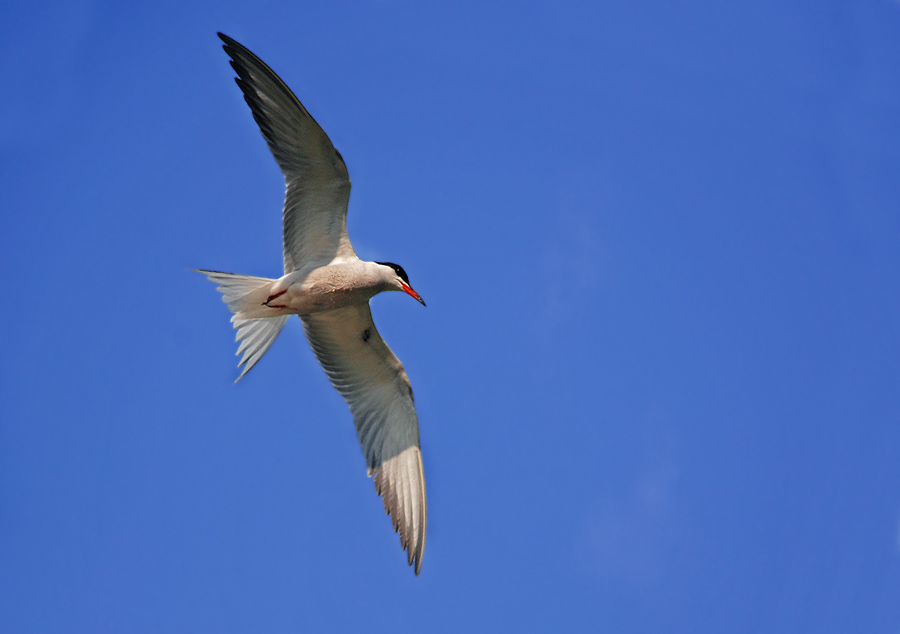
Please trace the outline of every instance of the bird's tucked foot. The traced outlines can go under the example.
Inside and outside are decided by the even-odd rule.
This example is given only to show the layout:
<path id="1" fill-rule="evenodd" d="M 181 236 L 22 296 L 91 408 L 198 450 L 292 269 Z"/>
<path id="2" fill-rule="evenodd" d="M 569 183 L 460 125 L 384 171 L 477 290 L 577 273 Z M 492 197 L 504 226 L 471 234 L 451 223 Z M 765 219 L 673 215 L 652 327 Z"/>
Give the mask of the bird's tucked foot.
<path id="1" fill-rule="evenodd" d="M 269 296 L 263 304 L 264 305 L 271 308 L 287 308 L 287 306 L 282 304 L 271 304 L 270 302 L 279 297 L 283 295 L 288 291 L 286 289 L 279 292 Z"/>

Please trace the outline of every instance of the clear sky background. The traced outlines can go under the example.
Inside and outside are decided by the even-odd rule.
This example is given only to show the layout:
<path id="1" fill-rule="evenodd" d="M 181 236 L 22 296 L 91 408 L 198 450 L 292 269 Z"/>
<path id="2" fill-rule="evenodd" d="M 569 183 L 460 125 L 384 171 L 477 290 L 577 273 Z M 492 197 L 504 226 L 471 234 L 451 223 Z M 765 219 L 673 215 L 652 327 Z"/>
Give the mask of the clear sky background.
<path id="1" fill-rule="evenodd" d="M 0 254 L 4 356 L 0 386 L 0 620 L 2 632 L 594 631 L 617 632 L 899 632 L 900 606 L 900 3 L 887 0 L 619 2 L 252 2 L 12 2 L 0 8 Z M 217 29 L 251 48 L 284 78 L 343 152 L 353 183 L 348 225 L 360 257 L 401 263 L 429 307 L 395 292 L 372 301 L 377 327 L 407 368 L 416 393 L 429 496 L 429 533 L 421 577 L 413 576 L 366 473 L 349 412 L 313 357 L 295 319 L 260 363 L 239 385 L 230 317 L 213 285 L 190 269 L 208 268 L 273 277 L 280 275 L 282 178 L 235 84 Z"/>

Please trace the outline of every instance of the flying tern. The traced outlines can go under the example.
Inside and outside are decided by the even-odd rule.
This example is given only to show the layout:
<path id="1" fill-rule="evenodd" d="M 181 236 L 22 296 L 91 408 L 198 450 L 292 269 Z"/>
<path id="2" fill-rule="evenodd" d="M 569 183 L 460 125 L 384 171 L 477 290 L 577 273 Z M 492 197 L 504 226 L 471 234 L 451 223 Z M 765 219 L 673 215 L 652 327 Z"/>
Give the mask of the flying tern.
<path id="1" fill-rule="evenodd" d="M 246 47 L 219 32 L 236 75 L 236 81 L 287 183 L 283 214 L 283 245 L 284 275 L 276 280 L 207 270 L 199 270 L 216 284 L 231 312 L 243 368 L 238 380 L 260 360 L 279 334 L 290 315 L 299 315 L 312 350 L 332 383 L 350 406 L 369 473 L 382 500 L 417 576 L 420 572 L 426 535 L 426 492 L 417 418 L 411 386 L 403 365 L 379 335 L 370 312 L 369 299 L 382 291 L 403 291 L 424 305 L 403 268 L 393 263 L 360 261 L 347 235 L 346 218 L 351 183 L 344 160 L 322 129 L 280 77 Z"/>

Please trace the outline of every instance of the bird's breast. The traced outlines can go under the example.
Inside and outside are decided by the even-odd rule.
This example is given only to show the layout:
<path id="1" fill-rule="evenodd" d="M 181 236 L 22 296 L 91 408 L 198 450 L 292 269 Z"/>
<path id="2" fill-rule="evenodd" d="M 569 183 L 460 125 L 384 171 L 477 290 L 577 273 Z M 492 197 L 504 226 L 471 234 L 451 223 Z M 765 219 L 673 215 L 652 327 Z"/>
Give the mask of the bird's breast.
<path id="1" fill-rule="evenodd" d="M 381 290 L 379 281 L 360 268 L 346 265 L 331 265 L 315 269 L 291 284 L 287 291 L 288 304 L 292 312 L 307 314 L 330 310 L 367 301 Z"/>

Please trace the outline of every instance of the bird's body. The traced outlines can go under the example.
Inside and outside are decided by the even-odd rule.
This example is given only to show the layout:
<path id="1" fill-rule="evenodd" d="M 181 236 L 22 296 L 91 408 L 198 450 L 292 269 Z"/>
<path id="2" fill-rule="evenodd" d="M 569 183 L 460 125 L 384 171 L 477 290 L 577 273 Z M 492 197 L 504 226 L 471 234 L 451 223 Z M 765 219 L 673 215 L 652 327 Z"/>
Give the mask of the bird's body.
<path id="1" fill-rule="evenodd" d="M 344 161 L 323 131 L 281 79 L 268 66 L 242 45 L 220 33 L 238 76 L 236 80 L 286 180 L 286 195 L 284 209 L 284 275 L 276 280 L 214 271 L 199 271 L 215 282 L 232 312 L 243 368 L 240 378 L 265 354 L 292 313 L 300 316 L 310 345 L 334 386 L 350 406 L 370 474 L 408 554 L 408 560 L 418 575 L 424 550 L 426 523 L 425 485 L 417 422 L 411 386 L 402 364 L 382 340 L 373 322 L 368 302 L 375 294 L 390 290 L 403 291 L 425 305 L 410 285 L 405 271 L 396 264 L 361 261 L 355 254 L 346 232 L 346 215 L 351 183 Z"/>
<path id="2" fill-rule="evenodd" d="M 385 267 L 356 259 L 352 261 L 339 259 L 320 265 L 313 264 L 287 274 L 276 280 L 266 289 L 264 301 L 248 307 L 243 316 L 250 318 L 267 318 L 283 315 L 307 315 L 367 302 L 375 295 L 383 291 L 393 290 Z"/>

